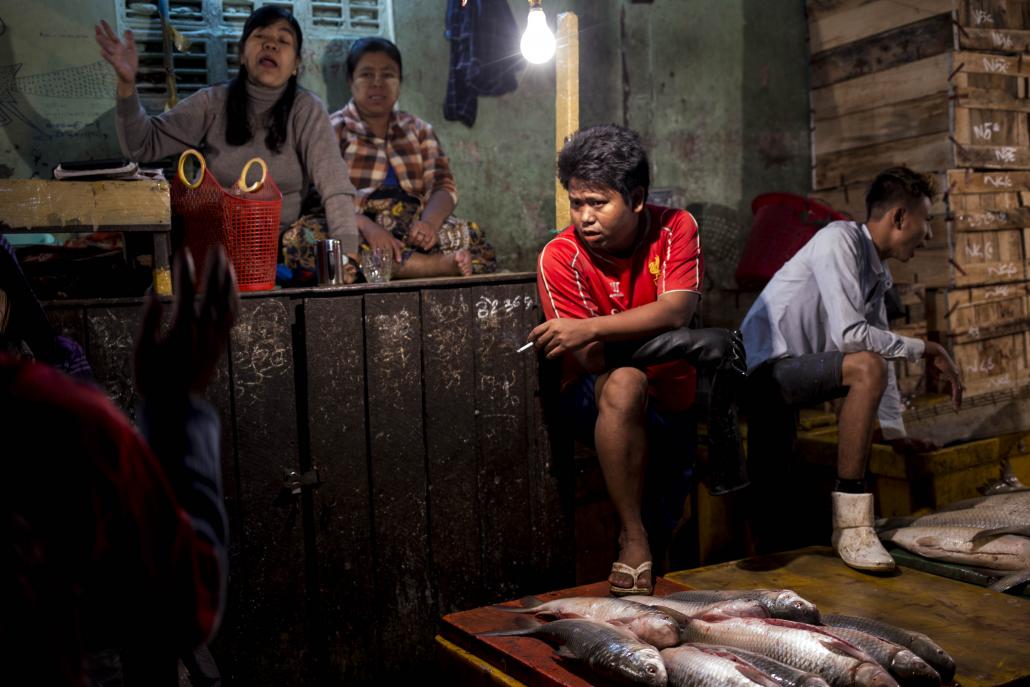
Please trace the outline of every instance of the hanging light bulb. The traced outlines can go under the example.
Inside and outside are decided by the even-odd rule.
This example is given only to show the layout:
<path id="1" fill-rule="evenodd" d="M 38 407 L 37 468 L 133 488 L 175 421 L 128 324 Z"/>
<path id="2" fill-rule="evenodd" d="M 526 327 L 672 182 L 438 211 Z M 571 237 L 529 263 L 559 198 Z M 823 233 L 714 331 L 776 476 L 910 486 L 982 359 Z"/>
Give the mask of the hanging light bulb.
<path id="1" fill-rule="evenodd" d="M 521 39 L 520 48 L 523 55 L 529 63 L 540 64 L 551 59 L 555 53 L 555 38 L 548 26 L 544 12 L 541 5 L 542 0 L 529 0 L 530 8 L 527 21 L 527 28 Z"/>

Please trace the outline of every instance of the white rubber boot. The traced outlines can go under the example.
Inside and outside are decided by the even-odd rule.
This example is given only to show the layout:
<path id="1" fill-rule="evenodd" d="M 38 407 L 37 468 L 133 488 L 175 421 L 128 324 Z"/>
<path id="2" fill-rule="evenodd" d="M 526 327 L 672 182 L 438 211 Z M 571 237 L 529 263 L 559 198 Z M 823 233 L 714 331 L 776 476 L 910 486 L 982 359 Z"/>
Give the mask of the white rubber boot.
<path id="1" fill-rule="evenodd" d="M 854 494 L 834 491 L 832 495 L 833 513 L 833 528 L 831 542 L 836 552 L 847 565 L 855 569 L 878 572 L 885 572 L 895 569 L 895 562 L 881 544 L 873 528 L 874 520 L 874 501 L 872 493 Z"/>

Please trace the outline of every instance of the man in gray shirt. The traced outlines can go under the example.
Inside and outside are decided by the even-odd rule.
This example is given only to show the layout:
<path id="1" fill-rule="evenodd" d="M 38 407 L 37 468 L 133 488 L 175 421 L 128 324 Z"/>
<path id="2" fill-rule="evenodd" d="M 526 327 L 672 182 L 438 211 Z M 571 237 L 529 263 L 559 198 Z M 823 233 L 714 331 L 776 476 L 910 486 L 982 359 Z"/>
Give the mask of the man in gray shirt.
<path id="1" fill-rule="evenodd" d="M 865 479 L 874 421 L 878 416 L 883 436 L 897 450 L 907 452 L 931 449 L 930 443 L 906 436 L 892 360 L 928 358 L 951 385 L 955 408 L 961 403 L 962 387 L 957 366 L 939 344 L 890 332 L 883 295 L 894 284 L 884 261 L 890 257 L 906 262 L 930 235 L 931 201 L 936 192 L 933 179 L 902 167 L 885 170 L 873 181 L 866 199 L 868 218 L 866 224 L 838 221 L 824 227 L 774 275 L 745 318 L 741 327 L 748 361 L 749 469 L 759 490 L 756 501 L 760 517 L 754 520 L 768 524 L 775 513 L 794 499 L 787 461 L 793 445 L 796 408 L 835 398 L 845 398 L 839 414 L 837 481 L 833 494 L 833 546 L 848 566 L 869 571 L 891 571 L 895 564 L 873 531 L 873 495 L 867 492 Z"/>

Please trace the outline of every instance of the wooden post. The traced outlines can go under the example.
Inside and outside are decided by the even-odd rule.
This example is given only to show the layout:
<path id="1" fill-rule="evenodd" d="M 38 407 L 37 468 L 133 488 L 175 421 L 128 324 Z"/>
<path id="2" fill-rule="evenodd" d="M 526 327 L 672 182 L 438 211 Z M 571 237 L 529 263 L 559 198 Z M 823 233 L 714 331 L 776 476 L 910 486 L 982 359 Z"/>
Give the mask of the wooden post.
<path id="1" fill-rule="evenodd" d="M 579 129 L 579 63 L 578 18 L 575 13 L 565 12 L 557 15 L 556 60 L 556 151 L 560 151 L 567 137 Z M 567 194 L 556 178 L 555 183 L 555 229 L 562 229 L 569 224 L 569 206 Z"/>

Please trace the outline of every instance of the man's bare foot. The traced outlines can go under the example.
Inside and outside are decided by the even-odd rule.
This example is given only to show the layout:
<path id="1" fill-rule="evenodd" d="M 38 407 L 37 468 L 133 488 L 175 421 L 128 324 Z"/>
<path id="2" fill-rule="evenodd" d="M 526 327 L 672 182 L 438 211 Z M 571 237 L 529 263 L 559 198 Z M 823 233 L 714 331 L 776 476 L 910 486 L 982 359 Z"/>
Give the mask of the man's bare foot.
<path id="1" fill-rule="evenodd" d="M 620 551 L 618 561 L 631 568 L 636 568 L 645 562 L 652 561 L 651 554 L 645 534 L 638 536 L 630 537 L 623 532 L 619 538 Z M 630 573 L 613 571 L 608 578 L 609 583 L 614 587 L 628 589 L 635 586 L 639 588 L 651 588 L 652 575 L 650 570 L 640 571 L 635 580 Z"/>

